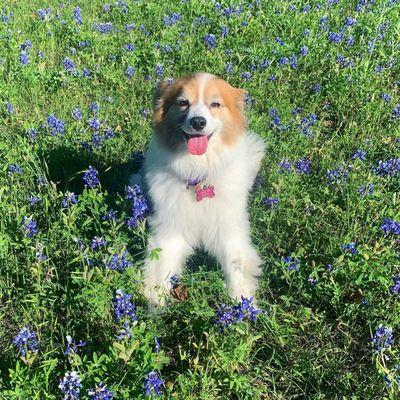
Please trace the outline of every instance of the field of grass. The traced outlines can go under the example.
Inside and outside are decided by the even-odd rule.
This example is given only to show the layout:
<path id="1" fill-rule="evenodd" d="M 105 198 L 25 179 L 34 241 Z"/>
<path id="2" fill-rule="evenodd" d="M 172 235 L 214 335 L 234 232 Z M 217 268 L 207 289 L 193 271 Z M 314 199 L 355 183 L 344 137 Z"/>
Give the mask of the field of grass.
<path id="1" fill-rule="evenodd" d="M 36 0 L 4 0 L 0 6 L 0 399 L 141 399 L 160 396 L 171 399 L 394 399 L 400 396 L 400 54 L 399 0 L 272 0 L 217 2 L 204 0 L 144 1 L 67 0 L 63 2 Z M 252 236 L 264 262 L 257 303 L 261 311 L 254 320 L 231 317 L 234 304 L 225 291 L 221 269 L 213 259 L 200 252 L 188 260 L 184 275 L 177 278 L 186 290 L 161 315 L 150 315 L 142 292 L 140 272 L 148 235 L 146 220 L 133 214 L 136 199 L 126 199 L 127 177 L 139 167 L 151 134 L 152 91 L 157 83 L 196 71 L 213 72 L 246 91 L 246 111 L 250 129 L 265 137 L 267 153 L 250 198 Z"/>

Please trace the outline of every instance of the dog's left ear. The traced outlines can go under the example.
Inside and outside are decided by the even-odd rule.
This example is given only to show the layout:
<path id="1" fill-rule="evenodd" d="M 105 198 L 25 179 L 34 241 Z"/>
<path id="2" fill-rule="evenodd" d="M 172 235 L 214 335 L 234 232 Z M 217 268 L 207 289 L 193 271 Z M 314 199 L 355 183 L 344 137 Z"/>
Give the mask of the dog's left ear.
<path id="1" fill-rule="evenodd" d="M 160 81 L 157 85 L 154 91 L 153 96 L 153 104 L 154 110 L 157 110 L 161 108 L 163 104 L 163 99 L 166 91 L 169 86 L 165 81 Z"/>

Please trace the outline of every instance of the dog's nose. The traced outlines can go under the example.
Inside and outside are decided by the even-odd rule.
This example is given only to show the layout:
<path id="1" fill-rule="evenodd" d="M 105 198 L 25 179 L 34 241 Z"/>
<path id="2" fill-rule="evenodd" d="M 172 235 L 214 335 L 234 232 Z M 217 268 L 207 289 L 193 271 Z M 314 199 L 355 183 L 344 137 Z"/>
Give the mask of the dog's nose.
<path id="1" fill-rule="evenodd" d="M 197 131 L 201 131 L 206 126 L 207 122 L 205 118 L 203 117 L 193 117 L 190 121 L 191 126 Z"/>

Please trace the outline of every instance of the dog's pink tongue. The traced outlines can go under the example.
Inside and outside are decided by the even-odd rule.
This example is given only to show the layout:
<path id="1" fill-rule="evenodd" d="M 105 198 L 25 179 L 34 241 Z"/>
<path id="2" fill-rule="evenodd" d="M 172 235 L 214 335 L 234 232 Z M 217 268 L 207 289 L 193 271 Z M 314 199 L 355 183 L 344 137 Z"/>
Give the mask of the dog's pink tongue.
<path id="1" fill-rule="evenodd" d="M 187 142 L 187 146 L 190 153 L 194 155 L 201 155 L 205 153 L 207 148 L 208 143 L 208 139 L 206 135 L 200 135 L 202 136 L 198 136 L 190 137 Z"/>

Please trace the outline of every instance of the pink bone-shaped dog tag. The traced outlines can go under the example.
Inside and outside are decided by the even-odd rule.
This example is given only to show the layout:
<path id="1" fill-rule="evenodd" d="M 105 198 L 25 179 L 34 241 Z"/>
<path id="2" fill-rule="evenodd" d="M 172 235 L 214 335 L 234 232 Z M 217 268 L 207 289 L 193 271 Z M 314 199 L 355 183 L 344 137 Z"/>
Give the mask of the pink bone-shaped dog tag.
<path id="1" fill-rule="evenodd" d="M 207 187 L 203 188 L 205 189 L 196 188 L 196 199 L 197 201 L 201 201 L 202 199 L 207 197 L 212 198 L 215 196 L 214 188 L 213 186 L 209 186 Z"/>

